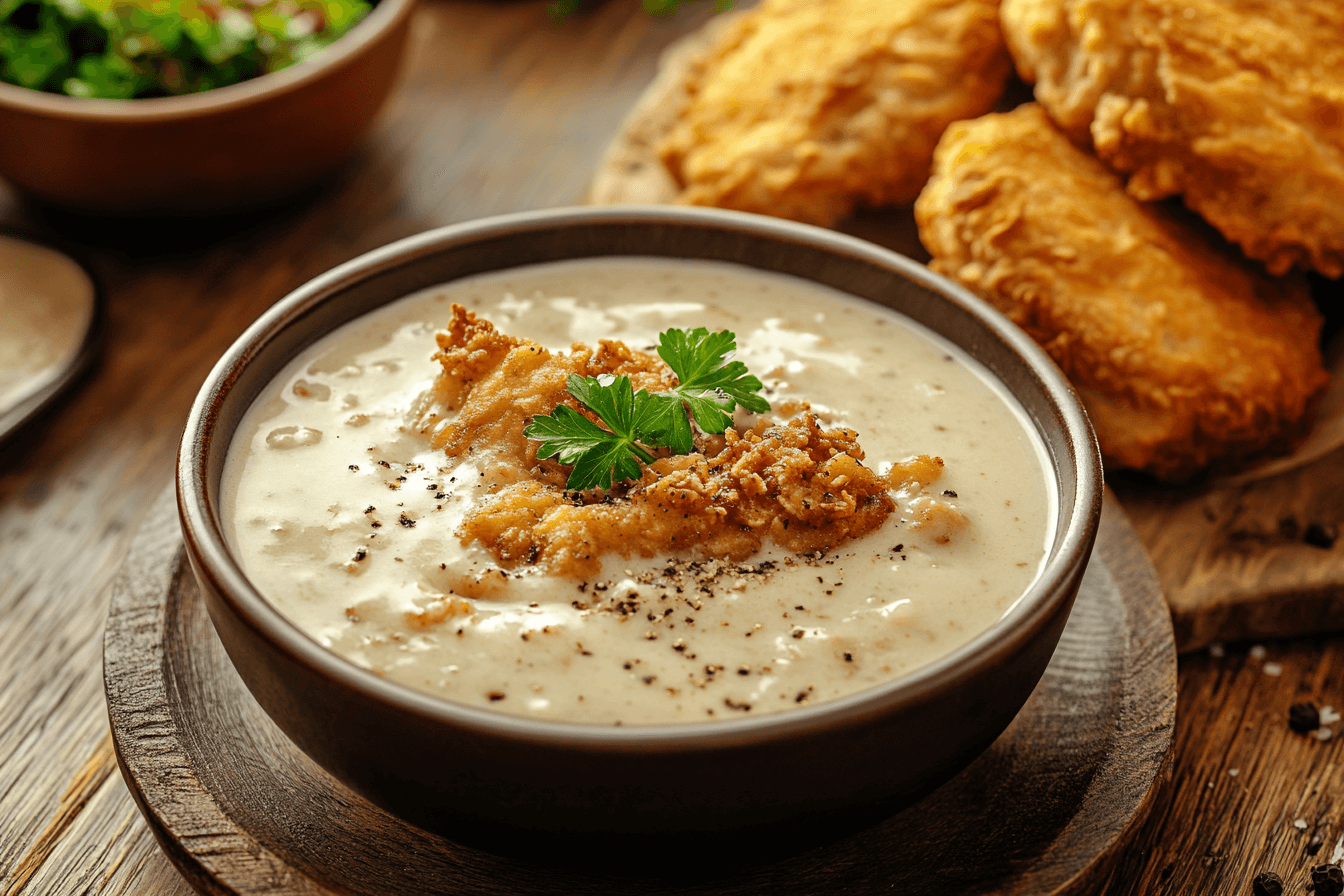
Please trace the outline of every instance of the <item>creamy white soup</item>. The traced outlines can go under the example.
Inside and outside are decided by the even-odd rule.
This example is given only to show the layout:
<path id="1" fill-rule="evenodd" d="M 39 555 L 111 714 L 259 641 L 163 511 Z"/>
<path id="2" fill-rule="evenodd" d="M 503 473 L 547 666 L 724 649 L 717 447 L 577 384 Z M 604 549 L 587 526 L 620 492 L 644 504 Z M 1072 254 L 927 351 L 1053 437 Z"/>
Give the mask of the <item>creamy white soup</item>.
<path id="1" fill-rule="evenodd" d="M 1003 387 L 964 353 L 895 312 L 811 283 L 726 264 L 624 258 L 571 261 L 476 276 L 414 294 L 345 325 L 304 351 L 263 391 L 238 429 L 224 469 L 223 507 L 230 542 L 248 578 L 288 619 L 326 647 L 385 678 L 444 698 L 521 716 L 608 725 L 688 723 L 764 715 L 851 694 L 917 669 L 972 639 L 1010 610 L 1039 574 L 1055 521 L 1043 446 Z M 826 551 L 797 556 L 767 541 L 759 554 L 734 562 L 692 552 L 602 557 L 600 573 L 577 579 L 526 566 L 501 570 L 487 548 L 459 537 L 464 515 L 496 487 L 487 462 L 446 458 L 415 422 L 414 406 L 441 368 L 430 357 L 455 302 L 511 333 L 555 350 L 611 338 L 648 351 L 667 327 L 726 329 L 736 332 L 739 358 L 760 378 L 775 409 L 808 402 L 825 426 L 855 429 L 869 466 L 880 471 L 916 453 L 942 457 L 946 472 L 931 486 L 895 492 L 896 509 L 877 530 Z M 931 500 L 954 509 L 967 523 L 950 535 L 914 523 Z M 498 583 L 463 591 L 462 581 Z"/>

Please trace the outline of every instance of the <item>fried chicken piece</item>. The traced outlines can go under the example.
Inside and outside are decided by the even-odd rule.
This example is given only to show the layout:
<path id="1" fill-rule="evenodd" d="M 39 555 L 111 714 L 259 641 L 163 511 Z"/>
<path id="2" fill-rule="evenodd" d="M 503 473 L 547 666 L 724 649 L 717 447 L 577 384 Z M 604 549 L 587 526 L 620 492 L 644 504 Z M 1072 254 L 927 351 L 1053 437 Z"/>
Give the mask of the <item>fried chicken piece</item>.
<path id="1" fill-rule="evenodd" d="M 556 354 L 532 341 L 498 333 L 491 322 L 479 318 L 459 304 L 452 304 L 450 325 L 435 336 L 440 351 L 432 357 L 443 367 L 432 388 L 419 401 L 413 412 L 417 426 L 429 436 L 432 447 L 443 449 L 449 458 L 478 450 L 490 456 L 489 472 L 494 481 L 511 482 L 538 475 L 563 482 L 564 476 L 558 464 L 536 459 L 537 444 L 523 434 L 533 415 L 550 413 L 561 403 L 586 413 L 566 390 L 568 376 L 628 375 L 635 390 L 663 391 L 674 387 L 677 379 L 660 359 L 613 341 L 603 340 L 596 351 L 580 342 L 573 345 L 570 354 Z M 445 412 L 455 410 L 459 413 L 449 421 Z"/>
<path id="2" fill-rule="evenodd" d="M 565 489 L 566 470 L 554 461 L 537 459 L 538 443 L 522 434 L 533 416 L 550 413 L 562 402 L 595 420 L 565 389 L 568 375 L 629 375 L 635 390 L 666 391 L 676 386 L 676 376 L 660 359 L 616 341 L 603 341 L 597 350 L 576 342 L 568 354 L 554 353 L 529 340 L 497 333 L 493 324 L 454 304 L 450 325 L 436 336 L 441 373 L 415 409 L 419 428 L 450 458 L 473 454 L 489 477 L 490 493 L 465 517 L 459 537 L 489 548 L 502 568 L 540 564 L 555 574 L 579 577 L 594 574 L 604 553 L 649 556 L 698 548 L 715 557 L 740 560 L 759 550 L 766 538 L 795 553 L 825 550 L 878 528 L 896 507 L 891 491 L 916 493 L 942 475 L 943 460 L 921 455 L 902 460 L 883 476 L 862 464 L 864 454 L 853 429 L 824 430 L 810 411 L 784 424 L 764 417 L 743 434 L 732 428 L 720 435 L 697 435 L 697 453 L 657 458 L 638 482 L 581 493 Z M 454 590 L 458 595 L 482 596 L 500 582 L 487 574 Z M 456 605 L 435 606 L 427 624 L 457 612 Z M 911 524 L 915 528 L 939 521 L 921 510 Z"/>
<path id="3" fill-rule="evenodd" d="M 1337 278 L 1344 273 L 1344 83 L 1344 4 L 1336 0 L 1003 0 L 1003 28 L 1021 77 L 1034 82 L 1036 99 L 1076 142 L 1092 142 L 1099 157 L 1114 170 L 1129 175 L 1128 192 L 1143 201 L 1183 194 L 1185 203 L 1276 275 L 1296 266 Z"/>
<path id="4" fill-rule="evenodd" d="M 1302 277 L 1271 278 L 1222 243 L 1161 207 L 1142 204 L 1127 195 L 1116 176 L 1059 132 L 1037 105 L 951 126 L 935 153 L 934 176 L 914 207 L 921 238 L 933 257 L 932 267 L 989 300 L 1042 345 L 1074 384 L 1090 414 L 1108 465 L 1144 470 L 1163 479 L 1181 480 L 1209 466 L 1230 467 L 1263 453 L 1288 451 L 1304 436 L 1328 379 L 1317 346 L 1321 322 Z"/>
<path id="5" fill-rule="evenodd" d="M 578 495 L 553 484 L 534 480 L 515 483 L 495 493 L 465 519 L 461 536 L 489 547 L 502 567 L 541 564 L 554 574 L 585 578 L 595 573 L 605 552 L 648 557 L 697 547 L 714 557 L 739 561 L 758 551 L 766 538 L 795 553 L 828 550 L 847 539 L 864 535 L 880 526 L 895 508 L 887 479 L 862 464 L 863 452 L 852 429 L 822 430 L 814 414 L 781 425 L 765 422 L 741 435 L 729 428 L 722 451 L 710 457 L 700 453 L 662 458 L 649 466 L 641 480 L 618 496 Z"/>
<path id="6" fill-rule="evenodd" d="M 830 225 L 860 205 L 909 204 L 926 181 L 934 145 L 948 123 L 991 110 L 1001 94 L 1012 67 L 1000 34 L 996 0 L 766 0 L 724 26 L 712 50 L 689 66 L 684 107 L 657 152 L 680 188 L 679 203 L 717 206 Z"/>

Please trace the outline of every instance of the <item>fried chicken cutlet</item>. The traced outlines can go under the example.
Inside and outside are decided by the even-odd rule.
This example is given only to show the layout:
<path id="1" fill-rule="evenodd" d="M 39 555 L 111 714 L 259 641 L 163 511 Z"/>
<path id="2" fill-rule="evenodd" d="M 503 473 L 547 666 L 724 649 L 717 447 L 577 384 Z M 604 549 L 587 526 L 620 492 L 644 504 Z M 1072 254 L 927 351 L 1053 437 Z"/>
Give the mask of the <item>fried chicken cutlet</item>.
<path id="1" fill-rule="evenodd" d="M 1000 32 L 996 0 L 766 0 L 724 26 L 713 49 L 691 64 L 685 87 L 688 98 L 676 122 L 659 145 L 658 154 L 680 189 L 678 203 L 711 205 L 830 225 L 860 206 L 904 205 L 912 202 L 927 179 L 933 148 L 948 123 L 992 110 L 1012 69 Z"/>
<path id="2" fill-rule="evenodd" d="M 1276 275 L 1296 266 L 1337 278 L 1344 274 L 1344 23 L 1344 4 L 1336 0 L 1003 0 L 1003 30 L 1022 78 L 1035 83 L 1035 98 L 1076 142 L 1091 142 L 1102 161 L 1127 177 L 1129 194 L 1144 201 L 1182 195 L 1186 204 Z"/>
<path id="3" fill-rule="evenodd" d="M 877 529 L 896 507 L 890 491 L 912 490 L 910 529 L 923 529 L 942 544 L 967 521 L 954 506 L 923 491 L 943 473 L 943 460 L 920 454 L 896 464 L 884 474 L 864 465 L 856 431 L 840 428 L 825 431 L 811 412 L 787 421 L 762 416 L 751 429 L 697 437 L 695 453 L 658 457 L 634 483 L 584 493 L 566 489 L 566 472 L 554 460 L 538 459 L 538 443 L 524 435 L 529 420 L 563 403 L 583 414 L 584 410 L 566 389 L 567 376 L 629 375 L 636 388 L 665 389 L 676 385 L 676 375 L 657 357 L 606 339 L 595 349 L 576 342 L 569 353 L 552 352 L 530 340 L 499 333 L 490 322 L 455 304 L 450 325 L 436 336 L 441 373 L 416 410 L 418 427 L 451 459 L 472 453 L 488 471 L 492 492 L 463 522 L 461 538 L 487 547 L 502 568 L 539 564 L 555 574 L 581 577 L 595 573 L 603 553 L 614 551 L 626 557 L 698 549 L 710 556 L 740 560 L 758 551 L 766 539 L 796 553 L 824 550 Z M 476 591 L 468 581 L 457 588 L 459 595 Z"/>
<path id="4" fill-rule="evenodd" d="M 1117 177 L 1053 126 L 1039 106 L 1031 104 L 950 127 L 936 150 L 933 176 L 914 207 L 921 239 L 934 258 L 930 266 L 989 300 L 1042 345 L 1074 384 L 1095 426 L 1106 462 L 1174 481 L 1208 468 L 1230 467 L 1265 453 L 1288 451 L 1304 436 L 1327 381 L 1317 344 L 1321 320 L 1302 277 L 1271 278 L 1223 244 L 1159 206 L 1141 204 L 1126 193 Z"/>

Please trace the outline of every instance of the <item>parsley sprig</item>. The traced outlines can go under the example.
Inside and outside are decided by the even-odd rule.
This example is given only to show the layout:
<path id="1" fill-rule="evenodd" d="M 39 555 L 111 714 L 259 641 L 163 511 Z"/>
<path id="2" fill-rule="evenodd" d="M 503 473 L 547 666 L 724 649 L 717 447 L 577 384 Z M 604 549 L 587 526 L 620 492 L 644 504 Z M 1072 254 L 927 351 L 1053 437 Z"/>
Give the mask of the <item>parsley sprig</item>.
<path id="1" fill-rule="evenodd" d="M 560 463 L 574 465 L 565 487 L 574 490 L 611 487 L 614 482 L 640 478 L 642 464 L 654 461 L 649 449 L 666 448 L 679 455 L 694 451 L 691 418 L 704 434 L 722 434 L 732 422 L 732 411 L 739 405 L 757 414 L 770 410 L 769 402 L 758 394 L 763 382 L 748 372 L 745 363 L 730 359 L 736 350 L 735 334 L 729 330 L 712 333 L 703 327 L 690 330 L 670 329 L 660 334 L 658 354 L 677 376 L 678 385 L 669 391 L 651 393 L 644 389 L 634 391 L 628 376 L 583 377 L 573 373 L 567 380 L 567 391 L 606 425 L 604 429 L 567 405 L 559 405 L 551 415 L 536 415 L 523 434 L 542 443 L 537 457 L 557 459 Z"/>

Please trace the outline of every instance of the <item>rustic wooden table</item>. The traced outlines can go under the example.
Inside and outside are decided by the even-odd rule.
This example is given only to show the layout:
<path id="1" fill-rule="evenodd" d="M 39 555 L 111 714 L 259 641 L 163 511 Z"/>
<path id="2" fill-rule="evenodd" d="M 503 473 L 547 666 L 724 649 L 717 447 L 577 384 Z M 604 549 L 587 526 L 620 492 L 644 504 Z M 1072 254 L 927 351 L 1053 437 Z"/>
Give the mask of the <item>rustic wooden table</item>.
<path id="1" fill-rule="evenodd" d="M 107 316 L 100 360 L 65 400 L 0 450 L 0 895 L 92 893 L 162 895 L 192 892 L 157 848 L 119 776 L 109 739 L 102 687 L 101 638 L 109 586 L 140 520 L 168 481 L 185 413 L 201 380 L 224 348 L 267 306 L 312 276 L 369 249 L 424 229 L 490 214 L 580 202 L 599 155 L 654 70 L 659 50 L 702 20 L 707 9 L 665 20 L 648 17 L 633 0 L 614 0 L 581 17 L 548 21 L 546 0 L 499 4 L 427 0 L 417 15 L 404 83 L 361 153 L 335 183 L 291 206 L 268 214 L 161 231 L 80 222 L 34 209 L 0 185 L 0 226 L 61 238 L 80 248 L 106 290 Z M 1300 894 L 1310 865 L 1344 854 L 1344 756 L 1338 742 L 1293 734 L 1285 724 L 1289 704 L 1304 699 L 1344 707 L 1344 638 L 1325 638 L 1231 648 L 1218 658 L 1202 652 L 1182 658 L 1173 775 L 1105 891 L 1110 894 L 1244 894 L 1256 870 L 1274 869 Z"/>

